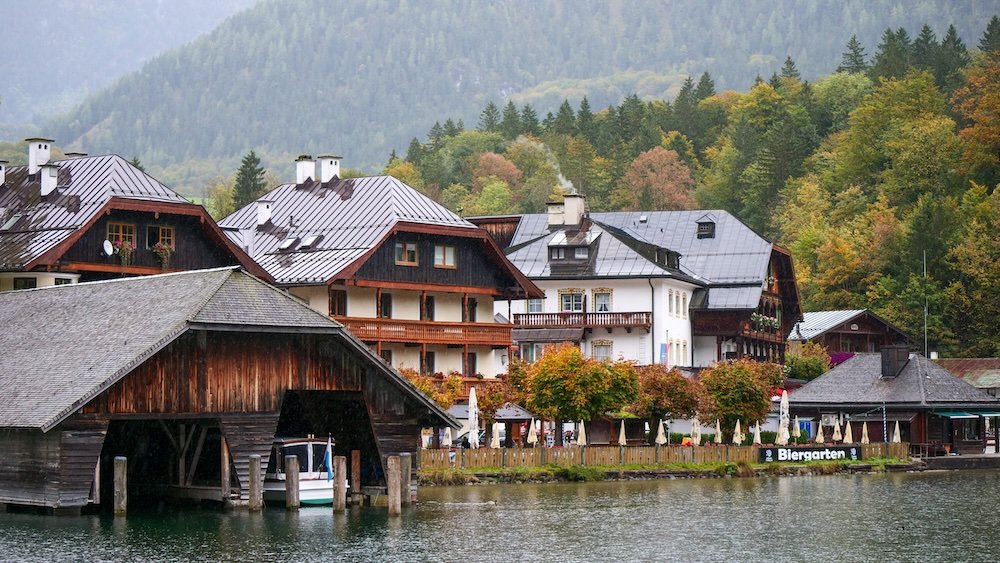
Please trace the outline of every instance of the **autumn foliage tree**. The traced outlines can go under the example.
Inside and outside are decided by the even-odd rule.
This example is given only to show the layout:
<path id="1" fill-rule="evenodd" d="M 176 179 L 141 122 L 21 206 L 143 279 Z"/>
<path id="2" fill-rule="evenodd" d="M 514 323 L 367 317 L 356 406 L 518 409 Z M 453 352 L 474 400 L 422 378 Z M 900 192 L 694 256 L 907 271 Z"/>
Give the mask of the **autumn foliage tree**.
<path id="1" fill-rule="evenodd" d="M 407 368 L 403 368 L 398 371 L 420 391 L 433 400 L 443 409 L 447 409 L 454 405 L 461 395 L 462 389 L 462 381 L 460 376 L 452 374 L 442 379 L 429 376 L 421 375 L 415 370 Z"/>
<path id="2" fill-rule="evenodd" d="M 711 402 L 703 385 L 697 379 L 685 377 L 678 369 L 669 369 L 660 363 L 637 368 L 639 391 L 636 401 L 629 408 L 630 412 L 649 421 L 651 429 L 655 428 L 659 420 L 673 418 L 689 418 L 701 411 L 711 410 Z M 650 439 L 655 439 L 655 433 L 650 431 Z"/>
<path id="3" fill-rule="evenodd" d="M 742 420 L 745 425 L 765 419 L 771 407 L 772 390 L 782 383 L 783 373 L 782 367 L 778 364 L 764 363 L 746 359 L 736 361 L 718 363 L 701 373 L 700 380 L 712 401 L 712 408 L 703 414 L 708 417 L 721 420 L 725 432 L 729 435 L 737 420 Z"/>
<path id="4" fill-rule="evenodd" d="M 612 196 L 613 204 L 624 210 L 682 210 L 695 208 L 697 204 L 693 196 L 694 180 L 690 170 L 676 151 L 657 146 L 640 154 L 629 166 L 620 185 L 616 188 Z"/>
<path id="5" fill-rule="evenodd" d="M 569 420 L 590 420 L 601 416 L 608 412 L 619 411 L 636 400 L 639 390 L 638 378 L 634 364 L 625 361 L 609 362 L 585 358 L 579 348 L 569 344 L 547 348 L 540 359 L 529 367 L 527 381 L 529 408 L 540 415 L 558 422 Z"/>

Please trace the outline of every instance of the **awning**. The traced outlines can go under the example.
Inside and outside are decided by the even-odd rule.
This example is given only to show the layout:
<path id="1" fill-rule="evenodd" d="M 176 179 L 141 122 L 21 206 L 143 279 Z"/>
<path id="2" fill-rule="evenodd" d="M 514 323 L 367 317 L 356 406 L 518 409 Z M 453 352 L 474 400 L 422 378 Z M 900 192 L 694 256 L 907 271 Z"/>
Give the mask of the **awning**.
<path id="1" fill-rule="evenodd" d="M 916 412 L 910 411 L 887 411 L 885 414 L 885 421 L 911 422 L 916 415 Z M 881 422 L 884 418 L 881 410 L 875 412 L 871 412 L 864 414 L 853 414 L 849 415 L 849 420 L 853 422 Z"/>
<path id="2" fill-rule="evenodd" d="M 1000 412 L 996 411 L 970 411 L 970 413 L 975 414 L 982 417 L 1000 417 Z"/>
<path id="3" fill-rule="evenodd" d="M 512 339 L 518 343 L 530 343 L 534 342 L 543 343 L 578 342 L 583 338 L 583 328 L 540 328 L 536 329 L 516 328 L 512 332 Z"/>
<path id="4" fill-rule="evenodd" d="M 972 414 L 967 412 L 961 411 L 940 411 L 938 412 L 930 413 L 936 416 L 943 417 L 951 419 L 972 419 L 979 418 L 979 414 Z"/>

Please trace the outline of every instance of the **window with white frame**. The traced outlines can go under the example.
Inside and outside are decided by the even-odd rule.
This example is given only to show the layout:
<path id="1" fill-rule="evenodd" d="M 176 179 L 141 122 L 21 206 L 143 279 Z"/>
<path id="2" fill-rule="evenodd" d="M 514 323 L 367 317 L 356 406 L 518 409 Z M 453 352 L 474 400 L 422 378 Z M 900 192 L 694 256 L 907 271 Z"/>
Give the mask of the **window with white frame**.
<path id="1" fill-rule="evenodd" d="M 681 317 L 680 304 L 680 292 L 676 292 L 674 296 L 674 304 L 675 316 Z"/>
<path id="2" fill-rule="evenodd" d="M 674 350 L 674 343 L 673 339 L 670 339 L 667 344 L 667 358 L 668 362 L 667 363 L 668 367 L 672 367 L 675 365 Z"/>
<path id="3" fill-rule="evenodd" d="M 524 343 L 520 345 L 521 359 L 528 363 L 533 363 L 541 357 L 544 349 L 544 345 L 540 343 Z"/>
<path id="4" fill-rule="evenodd" d="M 582 290 L 565 290 L 560 292 L 560 312 L 582 312 L 584 296 Z"/>
<path id="5" fill-rule="evenodd" d="M 574 249 L 574 259 L 587 259 L 589 256 L 589 247 L 578 247 Z"/>
<path id="6" fill-rule="evenodd" d="M 681 310 L 683 318 L 687 318 L 688 314 L 687 299 L 687 294 L 686 292 L 682 294 L 682 305 Z"/>
<path id="7" fill-rule="evenodd" d="M 598 288 L 593 290 L 593 310 L 596 312 L 610 312 L 612 305 L 611 301 L 612 291 L 610 288 Z"/>
<path id="8" fill-rule="evenodd" d="M 611 361 L 613 353 L 613 342 L 609 340 L 594 340 L 592 343 L 592 352 L 591 354 L 592 358 L 598 361 Z"/>
<path id="9" fill-rule="evenodd" d="M 668 293 L 668 314 L 673 316 L 674 312 L 673 290 L 669 290 Z"/>
<path id="10" fill-rule="evenodd" d="M 681 365 L 688 365 L 688 360 L 687 362 L 688 354 L 688 344 L 686 340 L 682 341 L 682 348 Z"/>
<path id="11" fill-rule="evenodd" d="M 526 303 L 526 313 L 542 313 L 544 305 L 544 299 L 528 299 Z"/>

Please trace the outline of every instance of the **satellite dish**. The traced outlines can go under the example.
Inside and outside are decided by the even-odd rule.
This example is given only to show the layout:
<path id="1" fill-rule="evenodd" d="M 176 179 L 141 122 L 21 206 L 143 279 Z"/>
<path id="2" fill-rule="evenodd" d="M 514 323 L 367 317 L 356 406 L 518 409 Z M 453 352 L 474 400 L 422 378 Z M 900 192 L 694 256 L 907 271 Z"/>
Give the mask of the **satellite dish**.
<path id="1" fill-rule="evenodd" d="M 108 256 L 110 256 L 113 254 L 114 250 L 112 243 L 108 240 L 103 241 L 103 249 L 104 253 Z"/>

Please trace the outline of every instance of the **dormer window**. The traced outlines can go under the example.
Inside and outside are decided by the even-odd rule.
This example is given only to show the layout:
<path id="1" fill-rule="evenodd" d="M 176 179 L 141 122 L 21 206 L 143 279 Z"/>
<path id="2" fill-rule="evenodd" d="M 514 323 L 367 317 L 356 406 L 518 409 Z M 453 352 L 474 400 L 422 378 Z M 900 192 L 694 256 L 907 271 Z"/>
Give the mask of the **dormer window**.
<path id="1" fill-rule="evenodd" d="M 587 259 L 589 256 L 589 248 L 585 247 L 578 247 L 574 249 L 574 259 Z"/>
<path id="2" fill-rule="evenodd" d="M 699 222 L 697 229 L 697 238 L 701 239 L 706 238 L 714 238 L 715 232 L 715 222 Z"/>
<path id="3" fill-rule="evenodd" d="M 566 258 L 566 247 L 551 247 L 550 250 L 550 259 L 555 260 L 562 260 Z"/>

